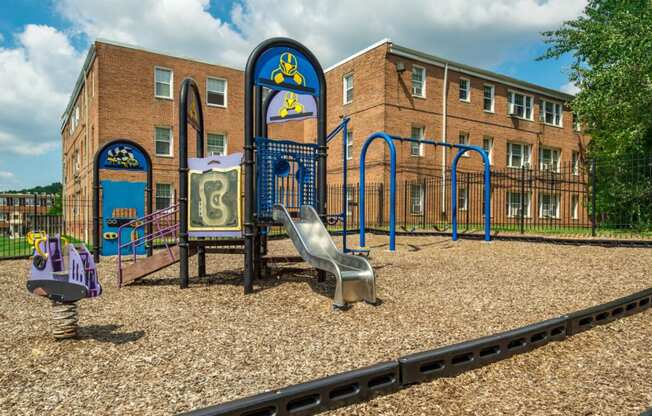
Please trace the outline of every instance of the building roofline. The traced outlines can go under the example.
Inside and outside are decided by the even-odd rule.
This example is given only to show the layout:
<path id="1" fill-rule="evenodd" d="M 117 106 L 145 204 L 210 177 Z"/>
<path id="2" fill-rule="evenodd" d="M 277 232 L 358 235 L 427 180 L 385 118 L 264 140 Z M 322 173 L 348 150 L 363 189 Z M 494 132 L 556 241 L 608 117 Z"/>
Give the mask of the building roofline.
<path id="1" fill-rule="evenodd" d="M 98 43 L 112 46 L 141 51 L 162 56 L 185 60 L 189 61 L 243 72 L 243 68 L 237 68 L 225 65 L 213 63 L 195 58 L 167 53 L 130 44 L 101 38 L 97 38 L 91 45 L 82 69 L 79 75 L 65 111 L 62 116 L 62 121 L 60 129 L 62 132 L 70 116 L 73 105 L 76 102 L 85 78 L 96 55 L 96 49 L 95 45 Z"/>
<path id="2" fill-rule="evenodd" d="M 385 38 L 380 40 L 361 50 L 349 56 L 330 66 L 324 70 L 325 73 L 330 71 L 338 67 L 343 64 L 348 62 L 384 44 L 391 44 L 391 40 L 389 38 Z"/>
<path id="3" fill-rule="evenodd" d="M 73 106 L 77 100 L 82 87 L 84 83 L 85 78 L 96 55 L 95 50 L 95 44 L 93 43 L 90 47 L 81 70 L 76 81 L 75 86 L 69 100 L 65 110 L 61 117 L 60 133 L 61 131 L 62 133 L 66 125 L 71 114 L 71 111 Z"/>
<path id="4" fill-rule="evenodd" d="M 207 61 L 192 57 L 167 53 L 159 50 L 145 48 L 140 46 L 106 39 L 102 38 L 97 38 L 95 42 L 123 48 L 141 51 L 153 54 L 162 55 L 162 56 L 185 60 L 208 65 L 213 66 L 244 72 L 244 67 L 238 68 L 231 66 L 220 64 L 218 64 Z"/>
<path id="5" fill-rule="evenodd" d="M 574 95 L 528 82 L 491 71 L 453 61 L 434 55 L 422 52 L 396 44 L 390 44 L 390 53 L 395 55 L 413 59 L 422 62 L 437 66 L 444 67 L 448 65 L 449 69 L 490 81 L 498 82 L 515 88 L 559 99 L 565 101 L 569 101 L 573 99 Z"/>
<path id="6" fill-rule="evenodd" d="M 528 82 L 491 71 L 453 61 L 431 54 L 423 52 L 393 43 L 389 38 L 385 38 L 357 52 L 326 68 L 324 72 L 328 72 L 384 44 L 389 44 L 389 53 L 437 66 L 444 67 L 448 65 L 450 69 L 490 81 L 497 82 L 519 89 L 547 96 L 556 98 L 563 101 L 569 101 L 573 99 L 574 95 Z"/>

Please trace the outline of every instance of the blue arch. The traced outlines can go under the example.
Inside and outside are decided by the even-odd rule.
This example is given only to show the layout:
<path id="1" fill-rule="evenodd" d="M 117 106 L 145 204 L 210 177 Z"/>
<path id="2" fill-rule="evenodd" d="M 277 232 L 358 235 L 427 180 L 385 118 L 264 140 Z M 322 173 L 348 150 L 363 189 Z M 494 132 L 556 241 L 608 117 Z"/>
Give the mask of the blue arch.
<path id="1" fill-rule="evenodd" d="M 359 217 L 360 225 L 360 246 L 365 248 L 365 165 L 366 155 L 369 145 L 376 139 L 383 139 L 388 145 L 390 152 L 390 220 L 389 231 L 390 235 L 389 250 L 395 252 L 395 222 L 396 200 L 395 186 L 396 178 L 396 150 L 393 142 L 392 137 L 383 132 L 376 132 L 369 136 L 362 147 L 360 162 L 360 183 L 359 187 L 360 197 Z"/>
<path id="2" fill-rule="evenodd" d="M 480 154 L 483 160 L 484 166 L 484 189 L 485 211 L 485 221 L 484 225 L 485 231 L 484 241 L 491 241 L 490 231 L 491 229 L 491 207 L 491 189 L 490 162 L 487 154 L 485 150 L 477 146 L 463 145 L 453 145 L 453 147 L 460 149 L 453 159 L 452 166 L 451 180 L 452 196 L 452 241 L 458 241 L 457 218 L 457 165 L 461 156 L 469 151 L 474 151 Z"/>

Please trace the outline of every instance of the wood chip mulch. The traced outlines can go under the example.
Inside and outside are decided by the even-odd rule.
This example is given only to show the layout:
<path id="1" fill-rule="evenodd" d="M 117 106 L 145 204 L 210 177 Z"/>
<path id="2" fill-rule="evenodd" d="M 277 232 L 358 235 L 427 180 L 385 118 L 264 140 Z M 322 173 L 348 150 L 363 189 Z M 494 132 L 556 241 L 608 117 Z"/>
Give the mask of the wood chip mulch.
<path id="1" fill-rule="evenodd" d="M 115 288 L 116 268 L 114 259 L 103 259 L 98 272 L 105 290 L 99 299 L 81 301 L 79 339 L 56 342 L 50 334 L 50 303 L 25 291 L 29 260 L 0 262 L 0 339 L 0 415 L 170 414 L 194 409 L 388 360 L 407 354 L 507 330 L 621 297 L 652 286 L 652 252 L 646 249 L 561 246 L 515 242 L 452 241 L 438 237 L 399 237 L 398 253 L 386 252 L 387 236 L 369 236 L 381 306 L 356 304 L 346 312 L 331 310 L 333 279 L 318 284 L 314 271 L 304 264 L 295 265 L 256 285 L 256 293 L 244 296 L 241 284 L 242 256 L 207 255 L 209 278 L 194 278 L 190 289 L 178 289 L 178 269 L 175 265 L 122 290 Z M 652 353 L 650 348 L 652 312 L 645 312 L 526 354 L 452 378 L 426 383 L 365 403 L 330 412 L 339 415 L 414 415 L 461 414 L 586 415 L 635 414 L 652 405 Z M 273 254 L 296 254 L 289 241 L 270 242 Z"/>

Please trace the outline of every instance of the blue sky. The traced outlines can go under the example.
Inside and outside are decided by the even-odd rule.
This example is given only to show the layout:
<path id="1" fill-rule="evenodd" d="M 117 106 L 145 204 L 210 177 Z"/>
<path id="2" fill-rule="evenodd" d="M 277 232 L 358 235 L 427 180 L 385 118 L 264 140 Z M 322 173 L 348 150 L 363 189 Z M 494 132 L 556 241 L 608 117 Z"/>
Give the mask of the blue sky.
<path id="1" fill-rule="evenodd" d="M 325 67 L 383 38 L 387 37 L 399 44 L 498 72 L 554 89 L 573 90 L 567 79 L 568 57 L 555 61 L 534 61 L 546 50 L 539 32 L 558 27 L 562 22 L 580 15 L 586 0 L 476 0 L 467 2 L 455 0 L 414 0 L 407 2 L 400 0 L 360 0 L 354 3 L 343 0 L 315 0 L 291 3 L 273 0 L 141 0 L 14 0 L 0 3 L 0 108 L 0 190 L 23 188 L 61 180 L 61 154 L 59 123 L 90 42 L 99 37 L 242 68 L 250 50 L 265 38 L 281 35 L 296 38 L 314 51 Z"/>

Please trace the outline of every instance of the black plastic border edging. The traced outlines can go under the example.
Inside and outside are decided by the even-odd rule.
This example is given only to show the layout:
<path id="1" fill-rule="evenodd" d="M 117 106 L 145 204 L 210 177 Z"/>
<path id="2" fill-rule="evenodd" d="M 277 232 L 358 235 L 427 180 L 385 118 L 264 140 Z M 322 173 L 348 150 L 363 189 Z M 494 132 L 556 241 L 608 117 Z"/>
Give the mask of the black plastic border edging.
<path id="1" fill-rule="evenodd" d="M 400 389 L 399 366 L 395 360 L 360 369 L 284 388 L 279 390 L 271 391 L 237 400 L 224 404 L 193 411 L 184 414 L 188 416 L 229 416 L 233 415 L 260 416 L 311 415 L 330 408 L 338 407 L 370 399 L 374 395 L 394 391 Z"/>
<path id="2" fill-rule="evenodd" d="M 277 390 L 267 392 L 183 414 L 187 416 L 270 416 L 311 415 L 330 409 L 365 401 L 377 395 L 390 393 L 417 383 L 443 377 L 449 377 L 505 359 L 515 355 L 528 352 L 554 341 L 561 341 L 571 336 L 603 324 L 641 312 L 652 306 L 652 287 L 613 301 L 558 317 L 500 333 L 401 357 L 397 360 L 339 374 Z M 640 415 L 652 416 L 652 408 Z"/>

